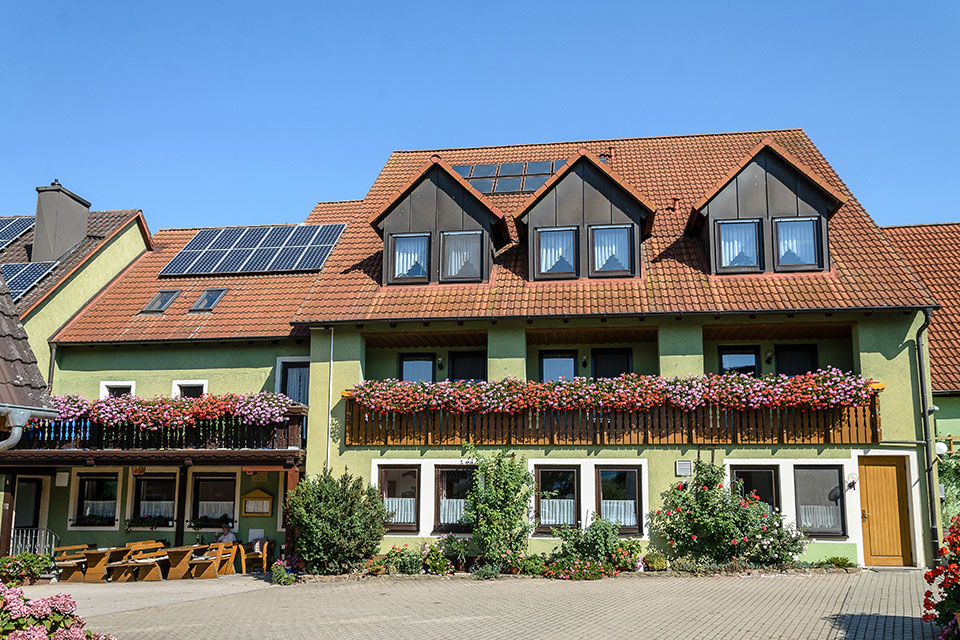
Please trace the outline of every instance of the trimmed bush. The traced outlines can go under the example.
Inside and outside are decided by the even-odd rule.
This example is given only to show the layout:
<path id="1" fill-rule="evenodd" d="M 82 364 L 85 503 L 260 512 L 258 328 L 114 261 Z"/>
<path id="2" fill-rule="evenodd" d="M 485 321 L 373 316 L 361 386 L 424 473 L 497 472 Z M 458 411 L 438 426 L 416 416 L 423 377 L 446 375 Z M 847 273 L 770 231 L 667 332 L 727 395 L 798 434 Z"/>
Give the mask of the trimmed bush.
<path id="1" fill-rule="evenodd" d="M 643 561 L 647 571 L 666 571 L 669 567 L 667 559 L 665 555 L 659 552 L 650 552 L 643 557 Z"/>
<path id="2" fill-rule="evenodd" d="M 9 587 L 16 587 L 26 583 L 32 583 L 49 568 L 51 563 L 49 556 L 33 554 L 28 552 L 13 556 L 0 557 L 0 582 Z"/>
<path id="3" fill-rule="evenodd" d="M 341 477 L 335 477 L 328 471 L 313 477 L 302 480 L 286 500 L 287 526 L 292 528 L 297 555 L 308 572 L 318 574 L 342 574 L 361 567 L 363 561 L 373 556 L 378 550 L 386 531 L 385 524 L 387 512 L 380 494 L 375 488 L 345 471 Z"/>

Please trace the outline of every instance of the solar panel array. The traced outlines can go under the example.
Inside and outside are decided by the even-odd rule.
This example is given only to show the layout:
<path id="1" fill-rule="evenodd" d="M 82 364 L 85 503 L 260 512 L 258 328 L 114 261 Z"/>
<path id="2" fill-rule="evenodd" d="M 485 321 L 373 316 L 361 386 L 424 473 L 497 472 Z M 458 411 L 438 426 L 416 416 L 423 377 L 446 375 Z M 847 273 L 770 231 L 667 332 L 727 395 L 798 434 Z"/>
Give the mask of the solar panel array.
<path id="1" fill-rule="evenodd" d="M 0 218 L 0 251 L 7 246 L 35 225 L 35 218 L 31 216 L 29 217 L 18 217 Z"/>
<path id="2" fill-rule="evenodd" d="M 12 299 L 16 301 L 32 288 L 45 276 L 57 266 L 60 262 L 52 261 L 50 262 L 12 263 L 0 265 L 0 271 L 9 288 Z"/>
<path id="3" fill-rule="evenodd" d="M 321 269 L 344 229 L 345 224 L 327 224 L 323 225 L 294 225 L 267 227 L 242 227 L 207 229 L 200 230 L 160 272 L 161 276 L 187 275 L 242 274 L 290 271 L 311 271 Z"/>
<path id="4" fill-rule="evenodd" d="M 502 193 L 531 192 L 535 191 L 546 182 L 548 178 L 565 164 L 566 160 L 559 160 L 553 161 L 533 161 L 467 165 L 456 166 L 452 168 L 469 181 L 480 193 Z"/>

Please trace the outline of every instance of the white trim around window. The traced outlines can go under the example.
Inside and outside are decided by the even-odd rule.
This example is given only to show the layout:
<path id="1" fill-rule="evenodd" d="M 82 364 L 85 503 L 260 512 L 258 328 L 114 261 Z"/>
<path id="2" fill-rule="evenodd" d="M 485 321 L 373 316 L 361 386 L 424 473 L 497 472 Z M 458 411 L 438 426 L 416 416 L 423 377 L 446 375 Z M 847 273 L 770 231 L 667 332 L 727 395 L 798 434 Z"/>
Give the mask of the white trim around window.
<path id="1" fill-rule="evenodd" d="M 152 475 L 172 475 L 175 483 L 174 496 L 174 516 L 170 519 L 174 522 L 174 526 L 166 527 L 157 527 L 154 531 L 175 531 L 176 516 L 178 504 L 177 499 L 179 492 L 180 475 L 177 467 L 145 467 L 143 475 L 151 476 Z M 133 474 L 133 467 L 128 467 L 125 475 L 127 476 L 127 489 L 125 503 L 125 519 L 135 516 L 134 510 L 136 486 L 136 480 L 139 476 Z M 144 527 L 133 527 L 130 531 L 151 531 L 151 529 Z"/>
<path id="2" fill-rule="evenodd" d="M 69 506 L 67 514 L 67 531 L 119 531 L 121 522 L 124 515 L 121 511 L 122 496 L 124 495 L 123 476 L 123 467 L 85 467 L 71 469 Z M 115 522 L 113 526 L 76 526 L 72 524 L 76 515 L 79 493 L 79 475 L 115 475 L 117 482 L 117 495 L 115 507 Z"/>
<path id="3" fill-rule="evenodd" d="M 171 397 L 174 398 L 180 397 L 180 386 L 201 386 L 204 394 L 208 393 L 208 380 L 204 379 L 196 379 L 192 380 L 173 380 L 171 388 Z"/>
<path id="4" fill-rule="evenodd" d="M 127 380 L 129 381 L 100 381 L 99 386 L 99 398 L 104 399 L 108 397 L 110 387 L 131 387 L 130 395 L 136 395 L 136 381 Z"/>

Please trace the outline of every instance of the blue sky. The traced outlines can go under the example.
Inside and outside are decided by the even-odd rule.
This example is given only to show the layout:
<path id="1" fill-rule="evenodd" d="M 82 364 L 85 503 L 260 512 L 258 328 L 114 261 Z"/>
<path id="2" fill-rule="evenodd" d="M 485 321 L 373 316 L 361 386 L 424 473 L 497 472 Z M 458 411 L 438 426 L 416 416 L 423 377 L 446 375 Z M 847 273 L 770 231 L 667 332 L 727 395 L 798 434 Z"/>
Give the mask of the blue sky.
<path id="1" fill-rule="evenodd" d="M 301 221 L 317 200 L 363 198 L 391 150 L 803 127 L 878 222 L 886 224 L 960 220 L 958 166 L 960 95 L 960 3 L 758 2 L 589 3 L 552 2 L 332 3 L 314 2 L 150 3 L 124 2 L 4 2 L 0 13 L 0 216 L 33 212 L 37 186 L 57 179 L 101 208 L 142 208 L 152 228 Z"/>

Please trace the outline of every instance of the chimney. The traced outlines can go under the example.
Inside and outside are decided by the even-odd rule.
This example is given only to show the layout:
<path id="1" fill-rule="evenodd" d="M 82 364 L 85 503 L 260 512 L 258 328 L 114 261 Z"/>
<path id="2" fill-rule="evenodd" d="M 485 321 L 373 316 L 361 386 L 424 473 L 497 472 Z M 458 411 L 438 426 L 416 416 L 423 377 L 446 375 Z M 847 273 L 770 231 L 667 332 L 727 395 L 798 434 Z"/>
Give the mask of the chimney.
<path id="1" fill-rule="evenodd" d="M 90 203 L 65 188 L 56 180 L 49 186 L 35 188 L 38 193 L 34 241 L 31 257 L 31 262 L 57 261 L 86 237 Z"/>

